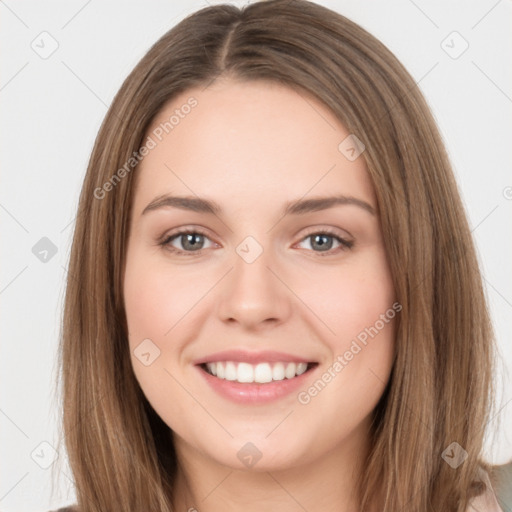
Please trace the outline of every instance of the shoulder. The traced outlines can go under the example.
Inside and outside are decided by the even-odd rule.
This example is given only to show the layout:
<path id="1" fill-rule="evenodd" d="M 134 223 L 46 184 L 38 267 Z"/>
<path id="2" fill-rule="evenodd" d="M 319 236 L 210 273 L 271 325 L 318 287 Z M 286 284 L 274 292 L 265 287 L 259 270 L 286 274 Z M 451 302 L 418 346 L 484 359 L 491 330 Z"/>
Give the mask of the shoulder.
<path id="1" fill-rule="evenodd" d="M 503 510 L 508 511 L 512 511 L 512 459 L 509 462 L 502 465 L 496 465 L 491 468 L 490 477 L 492 485 L 494 488 L 499 503 Z"/>
<path id="2" fill-rule="evenodd" d="M 503 510 L 500 506 L 498 502 L 495 494 L 492 489 L 487 489 L 484 493 L 476 497 L 471 500 L 469 508 L 468 507 L 467 512 L 473 512 L 477 511 L 482 512 L 503 512 Z"/>
<path id="3" fill-rule="evenodd" d="M 48 512 L 78 512 L 78 509 L 76 503 L 75 505 L 69 506 L 50 511 Z"/>
<path id="4" fill-rule="evenodd" d="M 493 487 L 489 473 L 486 471 L 481 471 L 480 477 L 485 486 L 485 491 L 471 500 L 467 512 L 472 512 L 476 511 L 485 512 L 504 512 L 498 501 L 495 487 Z M 494 470 L 490 472 L 494 484 L 496 485 Z"/>

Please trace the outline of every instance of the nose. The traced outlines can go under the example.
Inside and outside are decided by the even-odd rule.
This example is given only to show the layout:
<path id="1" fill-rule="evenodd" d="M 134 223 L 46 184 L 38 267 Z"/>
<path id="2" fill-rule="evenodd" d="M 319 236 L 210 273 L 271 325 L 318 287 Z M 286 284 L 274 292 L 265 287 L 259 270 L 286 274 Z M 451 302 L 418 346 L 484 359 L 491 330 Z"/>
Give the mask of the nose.
<path id="1" fill-rule="evenodd" d="M 233 260 L 233 268 L 226 277 L 220 293 L 218 305 L 218 315 L 223 322 L 237 323 L 246 329 L 255 330 L 264 329 L 268 326 L 281 324 L 289 318 L 292 308 L 292 293 L 286 285 L 270 255 L 270 251 L 263 250 L 262 254 L 254 261 L 248 262 L 236 253 Z"/>

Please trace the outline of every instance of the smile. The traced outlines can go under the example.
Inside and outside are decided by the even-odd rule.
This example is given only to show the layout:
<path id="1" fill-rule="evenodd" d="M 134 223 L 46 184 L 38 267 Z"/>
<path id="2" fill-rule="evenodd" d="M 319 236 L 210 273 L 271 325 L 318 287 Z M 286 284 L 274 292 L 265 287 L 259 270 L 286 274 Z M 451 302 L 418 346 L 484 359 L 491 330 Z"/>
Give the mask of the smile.
<path id="1" fill-rule="evenodd" d="M 293 362 L 284 362 L 280 361 L 270 362 L 259 361 L 253 364 L 243 361 L 233 361 L 227 360 L 214 362 L 210 361 L 194 365 L 195 367 L 211 390 L 225 399 L 239 404 L 250 405 L 262 405 L 291 396 L 300 388 L 305 386 L 305 379 L 310 379 L 315 370 L 319 367 L 319 363 Z"/>
<path id="2" fill-rule="evenodd" d="M 214 362 L 204 363 L 201 367 L 212 376 L 230 381 L 235 381 L 241 383 L 256 383 L 261 384 L 290 379 L 301 375 L 311 368 L 315 363 L 296 362 L 261 362 L 257 364 L 253 364 L 245 362 L 223 361 Z"/>

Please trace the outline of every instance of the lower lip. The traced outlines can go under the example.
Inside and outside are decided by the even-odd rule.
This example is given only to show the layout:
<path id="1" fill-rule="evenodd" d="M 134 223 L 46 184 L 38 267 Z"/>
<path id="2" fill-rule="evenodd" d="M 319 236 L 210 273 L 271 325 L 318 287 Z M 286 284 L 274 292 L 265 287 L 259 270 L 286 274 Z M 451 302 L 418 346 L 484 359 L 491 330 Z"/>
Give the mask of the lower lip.
<path id="1" fill-rule="evenodd" d="M 261 384 L 257 383 L 241 383 L 215 377 L 207 372 L 199 366 L 196 367 L 208 384 L 219 394 L 225 398 L 240 404 L 263 404 L 278 400 L 289 395 L 301 387 L 305 385 L 305 379 L 308 379 L 316 368 L 316 366 L 307 371 L 302 374 L 291 379 L 286 378 L 280 381 L 272 381 L 268 383 Z"/>

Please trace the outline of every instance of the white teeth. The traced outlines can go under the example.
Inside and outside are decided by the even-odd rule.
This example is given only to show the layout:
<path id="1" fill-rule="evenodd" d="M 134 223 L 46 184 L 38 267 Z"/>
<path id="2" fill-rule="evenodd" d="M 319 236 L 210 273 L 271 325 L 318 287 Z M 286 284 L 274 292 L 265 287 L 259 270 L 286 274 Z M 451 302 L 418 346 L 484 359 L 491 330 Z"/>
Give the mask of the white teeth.
<path id="1" fill-rule="evenodd" d="M 254 371 L 253 366 L 247 363 L 239 363 L 237 370 L 237 377 L 238 382 L 249 383 L 254 382 Z"/>
<path id="2" fill-rule="evenodd" d="M 273 366 L 272 371 L 272 379 L 277 381 L 282 380 L 285 378 L 285 374 L 284 365 L 283 363 L 277 363 Z"/>
<path id="3" fill-rule="evenodd" d="M 296 375 L 300 375 L 306 371 L 307 367 L 307 363 L 299 363 L 297 366 Z"/>
<path id="4" fill-rule="evenodd" d="M 226 362 L 225 369 L 225 379 L 228 380 L 232 381 L 237 380 L 237 369 L 234 363 L 232 362 Z"/>
<path id="5" fill-rule="evenodd" d="M 285 377 L 288 379 L 295 377 L 296 373 L 296 365 L 293 363 L 288 363 L 285 370 Z"/>
<path id="6" fill-rule="evenodd" d="M 261 363 L 256 366 L 254 374 L 254 381 L 258 383 L 266 383 L 272 381 L 272 369 L 268 363 Z"/>
<path id="7" fill-rule="evenodd" d="M 254 365 L 244 362 L 236 363 L 229 360 L 224 362 L 210 362 L 206 364 L 207 369 L 209 373 L 222 379 L 244 383 L 267 383 L 273 381 L 279 381 L 293 378 L 302 374 L 307 370 L 307 363 L 295 363 L 291 362 L 287 363 L 280 362 L 274 363 L 261 363 Z"/>
<path id="8" fill-rule="evenodd" d="M 224 363 L 213 363 L 211 364 L 216 365 L 216 376 L 219 378 L 224 379 L 225 377 Z"/>

